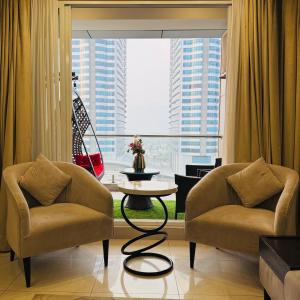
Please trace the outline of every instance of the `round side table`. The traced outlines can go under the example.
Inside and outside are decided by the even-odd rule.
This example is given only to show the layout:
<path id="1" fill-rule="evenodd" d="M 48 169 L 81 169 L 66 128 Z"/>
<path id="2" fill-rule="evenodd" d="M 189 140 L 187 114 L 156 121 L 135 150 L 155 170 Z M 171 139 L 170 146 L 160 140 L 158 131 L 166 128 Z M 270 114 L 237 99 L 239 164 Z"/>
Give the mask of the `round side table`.
<path id="1" fill-rule="evenodd" d="M 118 185 L 120 191 L 125 194 L 121 203 L 121 211 L 125 220 L 130 226 L 143 234 L 130 240 L 122 246 L 121 251 L 124 254 L 129 256 L 124 260 L 123 265 L 126 271 L 136 275 L 149 276 L 158 276 L 170 272 L 173 268 L 173 261 L 165 255 L 153 252 L 144 252 L 162 244 L 166 240 L 168 236 L 167 232 L 162 231 L 168 220 L 168 212 L 166 206 L 161 197 L 175 193 L 177 190 L 177 185 L 168 182 L 158 181 L 128 181 L 130 182 L 125 182 Z M 125 200 L 129 195 L 156 197 L 162 206 L 163 208 L 165 217 L 162 224 L 156 228 L 150 229 L 144 229 L 132 223 L 126 215 L 124 208 Z M 130 261 L 140 257 L 151 257 L 158 258 L 168 263 L 168 266 L 164 270 L 150 272 L 142 271 L 131 268 L 128 264 Z M 135 242 L 141 239 L 156 235 L 161 236 L 160 240 L 154 242 L 153 244 L 137 250 L 131 251 L 126 250 L 126 248 Z"/>
<path id="2" fill-rule="evenodd" d="M 154 169 L 146 168 L 142 171 L 137 171 L 132 168 L 127 168 L 123 170 L 119 173 L 126 175 L 129 181 L 151 180 L 154 175 L 158 175 L 160 173 L 158 170 Z M 152 202 L 149 196 L 133 195 L 129 195 L 126 206 L 127 208 L 135 210 L 146 210 L 152 208 L 153 206 Z"/>

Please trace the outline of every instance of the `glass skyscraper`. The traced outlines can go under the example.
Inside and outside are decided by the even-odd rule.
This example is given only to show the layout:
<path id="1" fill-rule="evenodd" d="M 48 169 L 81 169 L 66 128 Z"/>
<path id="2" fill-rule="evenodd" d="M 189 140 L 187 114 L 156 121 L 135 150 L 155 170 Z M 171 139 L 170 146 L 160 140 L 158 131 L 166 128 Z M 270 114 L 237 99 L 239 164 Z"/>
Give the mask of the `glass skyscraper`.
<path id="1" fill-rule="evenodd" d="M 87 109 L 93 125 L 97 134 L 101 135 L 110 134 L 120 134 L 125 133 L 126 111 L 126 40 L 122 39 L 72 39 L 72 69 L 79 77 L 78 89 L 81 97 Z M 103 153 L 112 160 L 115 160 L 118 155 L 124 151 L 124 145 L 114 137 L 99 138 L 100 147 Z M 87 139 L 86 141 L 91 152 L 96 151 L 91 140 Z"/>
<path id="2" fill-rule="evenodd" d="M 219 126 L 220 77 L 221 42 L 221 38 L 199 38 L 195 39 L 171 39 L 170 61 L 169 126 L 171 134 L 190 135 L 217 135 Z M 218 144 L 217 139 L 213 139 L 194 137 L 196 138 L 181 138 L 179 142 L 175 142 L 178 148 L 178 161 L 183 166 L 189 163 L 210 164 L 217 155 L 218 149 Z"/>
<path id="3" fill-rule="evenodd" d="M 220 94 L 221 38 L 191 38 L 189 39 L 170 39 L 170 59 L 169 97 L 163 98 L 162 101 L 169 101 L 169 113 L 163 112 L 163 118 L 169 122 L 169 133 L 183 136 L 179 138 L 156 138 L 149 137 L 144 139 L 146 151 L 147 166 L 160 169 L 162 175 L 171 176 L 175 173 L 183 173 L 186 164 L 214 164 L 214 159 L 218 154 L 218 138 L 199 138 L 199 135 L 219 135 Z M 132 51 L 128 48 L 126 39 L 73 39 L 72 46 L 72 69 L 79 77 L 78 91 L 84 102 L 96 132 L 101 149 L 103 153 L 106 167 L 106 175 L 117 174 L 121 167 L 131 166 L 132 156 L 125 151 L 132 138 L 111 136 L 105 138 L 105 135 L 121 135 L 126 133 L 127 100 L 126 95 L 127 50 Z M 86 137 L 85 141 L 90 153 L 97 151 L 93 138 Z M 145 102 L 142 94 L 140 101 L 135 107 L 131 105 L 128 109 L 134 109 L 134 113 L 139 113 L 139 105 L 151 105 L 151 102 Z M 137 130 L 143 130 L 148 123 L 137 124 Z M 136 79 L 136 85 L 144 78 L 140 75 Z M 198 135 L 194 137 L 183 137 L 189 135 Z M 156 60 L 156 56 L 151 59 Z M 141 67 L 141 72 L 145 71 Z M 169 84 L 166 80 L 164 84 Z M 129 76 L 133 75 L 128 72 Z"/>

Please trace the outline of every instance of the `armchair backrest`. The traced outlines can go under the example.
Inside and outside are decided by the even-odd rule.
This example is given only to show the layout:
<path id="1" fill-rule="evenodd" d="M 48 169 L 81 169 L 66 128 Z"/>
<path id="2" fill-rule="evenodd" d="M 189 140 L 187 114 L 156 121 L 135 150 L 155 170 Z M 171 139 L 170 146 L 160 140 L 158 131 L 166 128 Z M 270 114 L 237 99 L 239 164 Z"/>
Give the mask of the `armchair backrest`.
<path id="1" fill-rule="evenodd" d="M 26 170 L 30 168 L 33 163 L 34 162 L 30 162 L 26 163 L 22 163 L 11 166 L 5 170 L 5 172 L 10 174 L 10 180 L 14 182 L 11 183 L 17 183 L 17 185 L 13 185 L 18 187 L 21 191 L 27 203 L 29 208 L 42 205 L 37 201 L 37 200 L 26 191 L 20 187 L 19 182 L 20 177 L 26 172 Z M 67 191 L 67 187 L 58 197 L 55 202 L 66 202 L 68 190 Z M 64 164 L 59 162 L 54 162 L 54 163 L 58 168 L 62 169 L 61 164 Z M 10 181 L 5 184 L 10 185 Z"/>
<path id="2" fill-rule="evenodd" d="M 275 195 L 269 199 L 268 199 L 259 205 L 257 207 L 275 211 L 279 200 L 281 195 L 286 189 L 289 185 L 293 185 L 299 180 L 298 177 L 297 172 L 291 169 L 281 166 L 277 165 L 269 164 L 269 166 L 274 174 L 278 179 L 284 186 L 284 188 L 282 192 Z M 215 170 L 211 171 L 210 176 L 214 174 L 218 175 L 219 179 L 215 178 L 218 180 L 222 180 L 225 187 L 226 195 L 226 199 L 233 204 L 241 204 L 241 201 L 236 193 L 233 189 L 227 182 L 226 178 L 231 175 L 236 173 L 247 167 L 251 163 L 235 163 L 228 165 L 222 166 Z"/>

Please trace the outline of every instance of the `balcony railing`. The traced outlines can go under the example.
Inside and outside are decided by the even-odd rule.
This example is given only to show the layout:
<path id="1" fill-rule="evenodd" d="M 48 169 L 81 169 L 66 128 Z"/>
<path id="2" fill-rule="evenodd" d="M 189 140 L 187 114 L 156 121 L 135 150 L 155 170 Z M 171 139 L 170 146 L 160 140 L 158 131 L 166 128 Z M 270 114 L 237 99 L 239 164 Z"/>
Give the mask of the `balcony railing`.
<path id="1" fill-rule="evenodd" d="M 220 144 L 222 137 L 221 135 L 180 135 L 170 134 L 166 135 L 150 134 L 141 135 L 146 153 L 145 154 L 146 167 L 160 170 L 160 175 L 155 178 L 160 179 L 174 181 L 174 173 L 185 174 L 185 164 L 214 164 L 215 158 L 220 156 Z M 108 182 L 114 181 L 117 182 L 125 179 L 123 175 L 119 173 L 123 169 L 132 166 L 133 157 L 132 154 L 127 152 L 128 146 L 132 141 L 133 134 L 102 134 L 97 136 L 102 151 L 105 167 L 105 173 L 103 181 Z M 97 150 L 94 136 L 86 134 L 85 141 L 91 153 Z"/>

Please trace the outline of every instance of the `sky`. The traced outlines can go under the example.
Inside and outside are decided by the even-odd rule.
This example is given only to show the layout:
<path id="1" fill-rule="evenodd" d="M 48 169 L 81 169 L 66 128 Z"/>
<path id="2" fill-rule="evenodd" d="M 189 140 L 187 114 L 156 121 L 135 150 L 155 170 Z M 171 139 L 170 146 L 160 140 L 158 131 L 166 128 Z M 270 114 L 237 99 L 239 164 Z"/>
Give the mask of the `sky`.
<path id="1" fill-rule="evenodd" d="M 168 134 L 168 117 L 169 95 L 170 51 L 170 39 L 127 39 L 127 109 L 126 134 Z"/>

